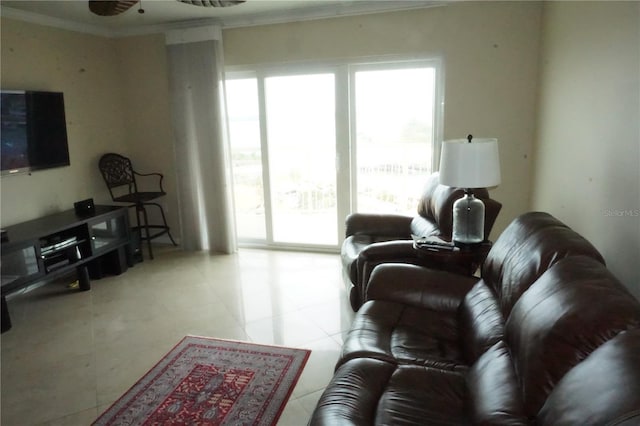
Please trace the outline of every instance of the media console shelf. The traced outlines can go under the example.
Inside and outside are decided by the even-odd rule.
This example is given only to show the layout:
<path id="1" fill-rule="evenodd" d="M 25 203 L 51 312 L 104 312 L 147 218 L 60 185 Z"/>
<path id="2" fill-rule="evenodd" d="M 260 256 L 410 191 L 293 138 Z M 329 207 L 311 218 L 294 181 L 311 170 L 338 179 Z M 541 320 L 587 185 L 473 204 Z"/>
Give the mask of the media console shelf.
<path id="1" fill-rule="evenodd" d="M 1 248 L 1 328 L 3 332 L 11 328 L 11 322 L 7 305 L 6 296 L 39 281 L 49 280 L 76 271 L 80 290 L 90 290 L 90 277 L 99 278 L 106 266 L 110 273 L 119 274 L 124 272 L 132 263 L 130 244 L 131 238 L 126 207 L 96 205 L 93 214 L 78 216 L 73 209 L 11 226 L 6 228 L 6 240 L 4 233 Z"/>

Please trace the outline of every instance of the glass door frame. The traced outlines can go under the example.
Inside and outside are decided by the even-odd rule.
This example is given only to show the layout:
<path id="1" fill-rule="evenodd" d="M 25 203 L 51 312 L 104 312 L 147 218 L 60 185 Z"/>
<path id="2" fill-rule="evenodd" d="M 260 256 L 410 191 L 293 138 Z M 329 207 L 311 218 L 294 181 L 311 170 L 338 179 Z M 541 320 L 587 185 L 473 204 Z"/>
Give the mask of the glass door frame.
<path id="1" fill-rule="evenodd" d="M 355 114 L 355 92 L 353 88 L 356 71 L 383 69 L 401 69 L 421 67 L 434 68 L 436 74 L 434 116 L 434 141 L 432 163 L 432 170 L 436 170 L 439 162 L 440 143 L 443 135 L 444 109 L 444 81 L 443 62 L 439 57 L 417 58 L 386 56 L 382 57 L 363 58 L 334 63 L 318 62 L 279 65 L 231 66 L 226 68 L 226 80 L 239 79 L 255 79 L 257 84 L 263 188 L 264 198 L 266 240 L 242 238 L 240 244 L 247 247 L 265 247 L 278 249 L 314 251 L 334 253 L 340 249 L 346 230 L 345 218 L 351 213 L 356 211 L 357 184 L 356 151 L 355 141 L 352 137 L 356 131 Z M 335 165 L 336 175 L 337 231 L 337 245 L 311 245 L 275 242 L 273 238 L 273 208 L 271 200 L 270 173 L 270 164 L 268 150 L 268 126 L 266 112 L 266 98 L 265 79 L 271 77 L 321 74 L 333 72 L 335 80 L 335 132 L 336 154 Z"/>
<path id="2" fill-rule="evenodd" d="M 417 59 L 406 59 L 400 60 L 394 60 L 376 61 L 355 63 L 348 66 L 349 92 L 349 101 L 348 99 L 350 135 L 357 135 L 356 92 L 356 73 L 361 71 L 392 70 L 399 70 L 419 68 L 433 68 L 435 73 L 434 103 L 433 114 L 433 142 L 431 164 L 431 171 L 438 171 L 440 156 L 440 146 L 443 139 L 444 107 L 444 81 L 443 62 L 440 58 Z M 350 182 L 348 212 L 343 217 L 347 214 L 358 211 L 357 200 L 358 175 L 357 152 L 358 148 L 355 138 L 350 138 L 350 153 L 349 176 Z"/>
<path id="3" fill-rule="evenodd" d="M 349 158 L 341 152 L 346 150 L 340 147 L 348 142 L 348 121 L 337 109 L 344 109 L 343 105 L 345 92 L 341 92 L 340 87 L 345 86 L 339 82 L 344 79 L 347 71 L 345 66 L 321 64 L 303 64 L 301 65 L 275 66 L 262 66 L 250 71 L 243 67 L 237 70 L 232 67 L 227 68 L 227 79 L 255 79 L 257 84 L 262 170 L 262 180 L 264 196 L 265 220 L 265 229 L 266 239 L 241 239 L 240 243 L 244 246 L 261 246 L 265 245 L 272 248 L 327 252 L 334 252 L 339 248 L 345 230 L 344 225 L 338 218 L 346 216 L 349 206 L 343 194 L 349 195 L 349 174 L 348 170 Z M 271 163 L 269 159 L 266 88 L 265 83 L 267 78 L 307 75 L 315 74 L 333 74 L 335 83 L 335 126 L 336 160 L 335 164 L 336 174 L 336 195 L 337 211 L 335 219 L 338 224 L 336 239 L 336 245 L 309 245 L 297 243 L 286 243 L 274 241 L 273 220 L 272 190 L 270 179 L 270 171 Z M 341 166 L 344 158 L 347 158 L 345 166 Z M 348 154 L 348 145 L 346 151 Z"/>

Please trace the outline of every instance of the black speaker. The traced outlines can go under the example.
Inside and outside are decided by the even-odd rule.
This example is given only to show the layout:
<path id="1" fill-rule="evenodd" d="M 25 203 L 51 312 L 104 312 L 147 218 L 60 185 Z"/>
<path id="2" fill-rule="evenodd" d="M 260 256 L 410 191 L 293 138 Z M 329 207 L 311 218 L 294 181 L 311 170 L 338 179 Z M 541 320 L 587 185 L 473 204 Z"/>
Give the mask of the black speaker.
<path id="1" fill-rule="evenodd" d="M 90 216 L 94 215 L 95 211 L 95 207 L 94 202 L 92 198 L 84 200 L 82 200 L 74 203 L 75 213 L 79 216 Z"/>

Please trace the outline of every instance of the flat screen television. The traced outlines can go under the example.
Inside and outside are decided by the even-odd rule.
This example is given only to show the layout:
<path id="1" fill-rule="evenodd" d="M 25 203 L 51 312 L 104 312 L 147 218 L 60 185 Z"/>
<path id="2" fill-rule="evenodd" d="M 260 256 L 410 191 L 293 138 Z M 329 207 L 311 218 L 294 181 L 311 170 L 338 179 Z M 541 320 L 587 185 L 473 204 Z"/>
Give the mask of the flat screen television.
<path id="1" fill-rule="evenodd" d="M 1 174 L 5 175 L 70 165 L 63 93 L 38 91 L 15 91 L 1 90 L 0 95 L 0 113 L 1 117 L 0 138 L 1 142 L 0 151 Z"/>

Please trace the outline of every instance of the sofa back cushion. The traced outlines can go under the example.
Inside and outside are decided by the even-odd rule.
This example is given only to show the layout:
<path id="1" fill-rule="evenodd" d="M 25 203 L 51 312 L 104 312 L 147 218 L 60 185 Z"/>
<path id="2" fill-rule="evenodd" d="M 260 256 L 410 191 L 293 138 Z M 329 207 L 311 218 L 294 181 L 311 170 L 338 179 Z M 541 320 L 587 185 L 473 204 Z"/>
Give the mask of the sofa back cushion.
<path id="1" fill-rule="evenodd" d="M 500 236 L 492 247 L 483 265 L 482 276 L 485 281 L 492 289 L 498 299 L 502 313 L 506 318 L 522 293 L 551 266 L 559 260 L 568 256 L 577 255 L 586 255 L 598 260 L 604 264 L 604 259 L 592 244 L 564 224 L 547 213 L 539 212 L 529 212 L 515 219 Z"/>
<path id="2" fill-rule="evenodd" d="M 506 323 L 505 340 L 511 352 L 519 381 L 527 416 L 535 417 L 556 384 L 569 370 L 589 356 L 595 349 L 625 330 L 640 327 L 640 304 L 600 262 L 588 257 L 580 256 L 563 259 L 547 270 L 522 296 L 515 305 Z"/>
<path id="3" fill-rule="evenodd" d="M 503 341 L 499 341 L 484 353 L 470 368 L 467 375 L 467 385 L 468 393 L 467 406 L 471 422 L 478 425 L 525 425 L 529 424 L 524 412 L 522 401 L 519 391 L 517 380 L 509 350 Z"/>
<path id="4" fill-rule="evenodd" d="M 640 328 L 621 333 L 598 348 L 582 362 L 567 373 L 557 384 L 549 396 L 537 417 L 537 425 L 640 425 Z"/>
<path id="5" fill-rule="evenodd" d="M 458 310 L 459 337 L 463 355 L 469 365 L 473 364 L 483 353 L 504 337 L 504 321 L 496 296 L 483 280 L 480 280 L 465 296 Z"/>

